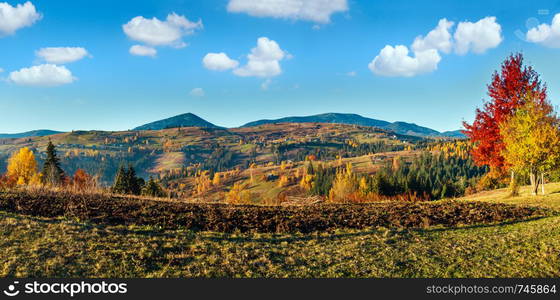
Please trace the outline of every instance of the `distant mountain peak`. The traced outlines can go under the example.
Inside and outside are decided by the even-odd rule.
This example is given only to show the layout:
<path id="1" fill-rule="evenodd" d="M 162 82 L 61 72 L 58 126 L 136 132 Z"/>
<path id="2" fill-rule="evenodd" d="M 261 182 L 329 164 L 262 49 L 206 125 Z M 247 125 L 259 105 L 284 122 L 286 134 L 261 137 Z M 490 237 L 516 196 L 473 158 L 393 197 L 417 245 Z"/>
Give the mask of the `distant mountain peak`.
<path id="1" fill-rule="evenodd" d="M 145 124 L 137 127 L 132 130 L 160 130 L 169 128 L 188 127 L 214 128 L 221 128 L 201 118 L 194 114 L 189 112 L 164 119 Z"/>
<path id="2" fill-rule="evenodd" d="M 327 113 L 309 116 L 300 116 L 288 117 L 272 120 L 267 120 L 267 119 L 251 122 L 244 125 L 241 127 L 251 127 L 265 124 L 286 123 L 332 123 L 356 125 L 376 127 L 383 129 L 392 131 L 399 134 L 426 137 L 464 137 L 460 131 L 446 132 L 442 133 L 438 131 L 411 123 L 399 121 L 391 123 L 391 122 L 364 117 L 358 114 L 350 113 L 331 113 Z"/>

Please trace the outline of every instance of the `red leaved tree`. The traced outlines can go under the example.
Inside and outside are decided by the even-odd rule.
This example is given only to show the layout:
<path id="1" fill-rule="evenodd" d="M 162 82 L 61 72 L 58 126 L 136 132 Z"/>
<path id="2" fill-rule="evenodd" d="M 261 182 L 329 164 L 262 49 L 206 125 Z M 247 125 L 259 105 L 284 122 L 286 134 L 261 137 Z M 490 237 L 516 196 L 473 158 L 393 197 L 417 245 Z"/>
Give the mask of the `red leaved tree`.
<path id="1" fill-rule="evenodd" d="M 502 152 L 504 145 L 500 133 L 499 124 L 508 119 L 515 111 L 519 107 L 524 104 L 524 98 L 529 92 L 533 95 L 540 101 L 544 101 L 547 96 L 546 85 L 541 82 L 538 73 L 530 66 L 523 66 L 523 55 L 519 53 L 510 55 L 502 64 L 501 68 L 501 72 L 494 72 L 491 84 L 488 85 L 488 95 L 491 99 L 485 102 L 482 109 L 477 109 L 474 122 L 470 124 L 463 122 L 465 128 L 464 132 L 474 144 L 472 152 L 473 158 L 478 165 L 486 165 L 490 167 L 491 171 L 503 174 L 507 168 Z"/>

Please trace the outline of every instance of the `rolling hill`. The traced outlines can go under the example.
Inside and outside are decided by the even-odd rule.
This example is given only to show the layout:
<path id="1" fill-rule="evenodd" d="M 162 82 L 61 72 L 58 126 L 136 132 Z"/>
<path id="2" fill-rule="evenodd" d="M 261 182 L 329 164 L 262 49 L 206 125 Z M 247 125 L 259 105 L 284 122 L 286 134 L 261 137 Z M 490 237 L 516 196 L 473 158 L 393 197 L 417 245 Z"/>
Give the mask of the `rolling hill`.
<path id="1" fill-rule="evenodd" d="M 142 125 L 135 128 L 132 130 L 160 130 L 169 128 L 188 127 L 214 128 L 222 128 L 211 123 L 191 113 L 187 113 L 157 121 Z"/>
<path id="2" fill-rule="evenodd" d="M 58 131 L 48 130 L 42 129 L 44 130 L 35 130 L 21 133 L 9 134 L 0 134 L 0 138 L 16 138 L 35 137 L 39 137 L 52 135 L 61 133 L 63 132 Z"/>
<path id="3" fill-rule="evenodd" d="M 371 126 L 393 131 L 399 134 L 427 137 L 465 137 L 460 131 L 441 132 L 425 127 L 417 125 L 413 123 L 401 122 L 395 122 L 391 123 L 386 121 L 368 118 L 357 114 L 329 113 L 310 116 L 304 116 L 288 117 L 272 120 L 266 119 L 250 122 L 241 127 L 251 127 L 265 124 L 284 123 L 333 123 L 366 126 Z"/>

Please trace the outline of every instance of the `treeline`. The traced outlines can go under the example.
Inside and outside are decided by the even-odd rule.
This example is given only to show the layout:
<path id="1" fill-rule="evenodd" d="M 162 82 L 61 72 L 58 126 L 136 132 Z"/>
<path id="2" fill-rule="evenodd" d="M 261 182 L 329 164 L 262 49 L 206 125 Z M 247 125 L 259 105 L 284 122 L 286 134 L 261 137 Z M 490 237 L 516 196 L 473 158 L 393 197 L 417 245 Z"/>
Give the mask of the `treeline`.
<path id="1" fill-rule="evenodd" d="M 449 197 L 455 197 L 464 195 L 467 188 L 475 186 L 480 178 L 487 172 L 487 168 L 476 166 L 471 158 L 463 158 L 455 156 L 446 157 L 443 153 L 436 154 L 424 153 L 413 160 L 411 164 L 399 162 L 390 167 L 385 167 L 372 178 L 370 185 L 373 191 L 388 196 L 393 196 L 401 194 L 415 193 L 419 195 L 427 195 L 431 199 L 439 199 Z"/>
<path id="2" fill-rule="evenodd" d="M 309 194 L 314 195 L 324 196 L 335 202 L 343 202 L 347 199 L 354 200 L 366 200 L 378 197 L 385 197 L 390 198 L 403 197 L 410 200 L 435 200 L 443 198 L 463 196 L 469 188 L 476 186 L 477 182 L 487 171 L 487 167 L 477 167 L 470 158 L 464 158 L 446 155 L 442 153 L 433 154 L 428 151 L 408 162 L 400 158 L 393 159 L 392 164 L 385 166 L 373 175 L 353 174 L 350 164 L 344 167 L 324 167 L 320 164 L 314 166 L 310 163 L 306 172 L 312 176 L 309 187 Z"/>
<path id="3" fill-rule="evenodd" d="M 136 173 L 133 167 L 130 164 L 127 169 L 121 164 L 115 177 L 115 181 L 111 189 L 112 193 L 123 194 L 142 195 L 146 196 L 159 197 L 167 197 L 167 193 L 163 189 L 151 176 L 147 184 L 144 179 L 140 177 L 136 176 Z"/>
<path id="4" fill-rule="evenodd" d="M 278 165 L 282 161 L 305 161 L 308 157 L 312 156 L 319 160 L 333 160 L 339 157 L 343 157 L 343 158 L 360 156 L 384 152 L 392 152 L 405 150 L 405 146 L 401 144 L 394 144 L 383 141 L 377 141 L 379 142 L 367 143 L 352 143 L 314 142 L 287 144 L 283 144 L 276 146 L 272 146 L 272 151 L 275 156 L 275 161 Z"/>
<path id="5" fill-rule="evenodd" d="M 7 161 L 6 174 L 0 174 L 0 188 L 10 188 L 18 186 L 31 187 L 45 186 L 63 189 L 70 189 L 83 191 L 88 190 L 102 190 L 99 185 L 97 176 L 92 176 L 83 169 L 77 169 L 71 177 L 62 167 L 54 145 L 49 141 L 46 151 L 46 158 L 43 163 L 41 170 L 39 172 L 39 165 L 34 153 L 31 149 L 24 147 L 13 153 Z M 116 174 L 114 183 L 111 189 L 112 193 L 141 195 L 159 197 L 164 197 L 168 195 L 159 184 L 152 178 L 146 183 L 143 178 L 137 176 L 134 169 L 131 164 L 126 169 L 122 163 Z"/>

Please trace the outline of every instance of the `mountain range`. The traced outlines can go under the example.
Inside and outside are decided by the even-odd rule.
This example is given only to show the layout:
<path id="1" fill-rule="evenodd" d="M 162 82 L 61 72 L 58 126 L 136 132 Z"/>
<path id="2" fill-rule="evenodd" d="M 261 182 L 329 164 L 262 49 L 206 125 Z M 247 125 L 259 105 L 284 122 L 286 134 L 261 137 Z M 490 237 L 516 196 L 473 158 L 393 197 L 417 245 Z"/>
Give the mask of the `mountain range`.
<path id="1" fill-rule="evenodd" d="M 296 117 L 288 117 L 272 120 L 260 120 L 248 123 L 241 127 L 251 127 L 265 124 L 284 123 L 334 123 L 377 127 L 383 129 L 392 131 L 399 134 L 426 137 L 447 137 L 462 138 L 466 136 L 459 130 L 453 131 L 440 132 L 429 128 L 417 125 L 413 123 L 399 122 L 395 122 L 391 123 L 386 121 L 368 118 L 357 114 L 329 113 L 316 115 Z"/>
<path id="2" fill-rule="evenodd" d="M 364 117 L 357 114 L 335 113 L 326 113 L 309 116 L 294 116 L 271 120 L 266 119 L 250 122 L 240 127 L 249 127 L 258 126 L 266 124 L 287 123 L 330 123 L 356 125 L 375 127 L 395 132 L 399 134 L 423 137 L 441 137 L 462 138 L 466 137 L 460 130 L 441 132 L 412 123 L 402 122 L 390 122 Z M 194 127 L 224 129 L 224 128 L 211 123 L 191 113 L 187 113 L 156 121 L 139 126 L 132 130 L 160 130 L 169 128 L 186 127 Z M 0 138 L 16 138 L 53 135 L 62 132 L 49 130 L 37 130 L 28 132 L 13 134 L 0 134 Z"/>

